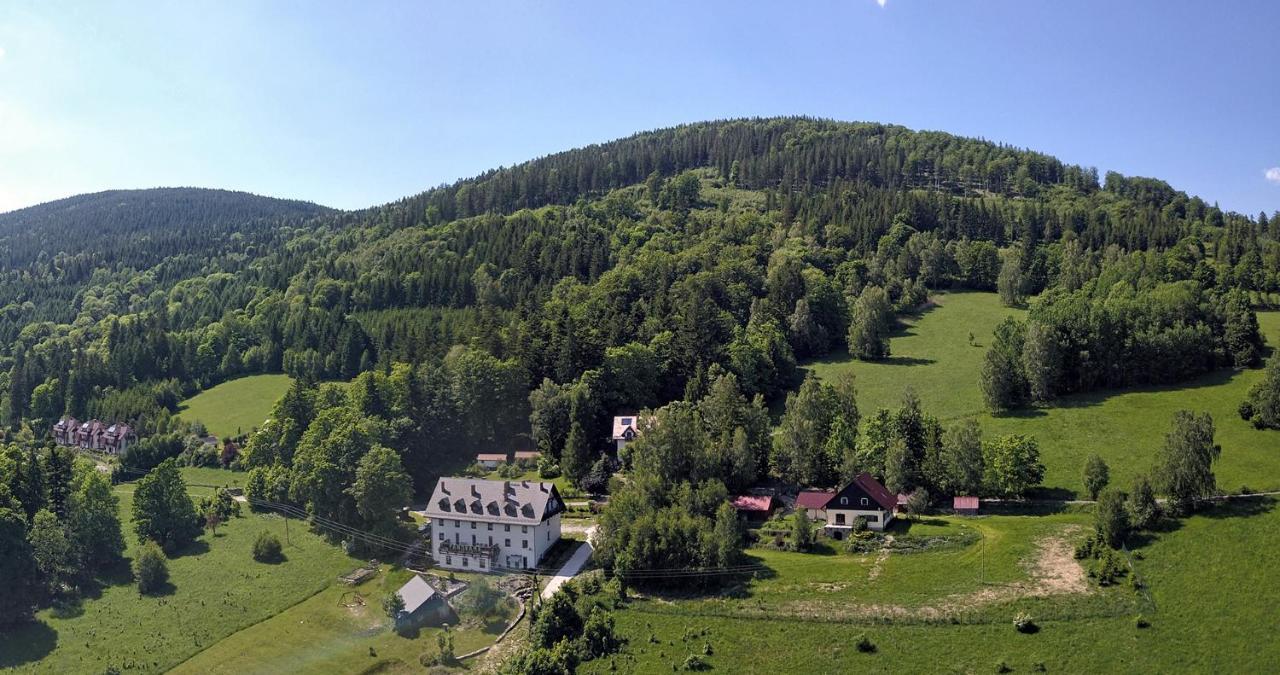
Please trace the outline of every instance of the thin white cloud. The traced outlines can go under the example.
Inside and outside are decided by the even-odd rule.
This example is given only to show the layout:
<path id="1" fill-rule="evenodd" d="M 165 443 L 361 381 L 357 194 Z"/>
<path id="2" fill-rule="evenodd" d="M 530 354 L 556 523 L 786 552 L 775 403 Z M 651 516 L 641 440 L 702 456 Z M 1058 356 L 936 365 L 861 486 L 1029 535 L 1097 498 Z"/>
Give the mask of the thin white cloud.
<path id="1" fill-rule="evenodd" d="M 4 58 L 6 53 L 4 48 L 0 46 L 0 61 Z"/>
<path id="2" fill-rule="evenodd" d="M 887 0 L 876 0 L 877 4 L 882 8 L 884 8 L 886 4 Z"/>
<path id="3" fill-rule="evenodd" d="M 1268 169 L 1263 173 L 1266 180 L 1275 184 L 1280 185 L 1280 167 L 1273 167 Z"/>

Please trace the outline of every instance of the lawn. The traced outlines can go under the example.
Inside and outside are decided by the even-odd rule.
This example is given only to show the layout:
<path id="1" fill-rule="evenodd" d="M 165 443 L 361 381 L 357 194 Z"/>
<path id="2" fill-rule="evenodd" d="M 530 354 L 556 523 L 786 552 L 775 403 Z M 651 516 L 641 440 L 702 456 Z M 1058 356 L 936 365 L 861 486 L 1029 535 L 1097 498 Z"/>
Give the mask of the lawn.
<path id="1" fill-rule="evenodd" d="M 840 355 L 807 364 L 820 377 L 828 378 L 842 372 L 853 372 L 857 378 L 860 408 L 865 416 L 879 407 L 895 407 L 907 385 L 918 393 L 926 410 L 947 423 L 970 416 L 978 420 L 987 434 L 1025 433 L 1038 439 L 1046 467 L 1045 486 L 1061 494 L 1080 492 L 1083 462 L 1092 453 L 1101 455 L 1111 467 L 1113 482 L 1127 487 L 1133 476 L 1150 469 L 1176 409 L 1208 410 L 1215 420 L 1222 456 L 1215 469 L 1220 487 L 1233 491 L 1245 485 L 1254 489 L 1280 489 L 1280 432 L 1256 430 L 1237 416 L 1236 409 L 1249 387 L 1261 377 L 1261 369 L 1241 371 L 1222 370 L 1175 386 L 1096 392 L 1063 398 L 1046 407 L 995 417 L 984 409 L 978 376 L 995 325 L 1005 316 L 1022 313 L 1001 306 L 996 294 L 954 293 L 939 296 L 936 307 L 909 321 L 906 329 L 891 340 L 892 359 L 882 363 L 865 363 Z M 1280 312 L 1258 312 L 1259 323 L 1270 344 L 1280 346 Z M 971 332 L 977 346 L 968 346 Z"/>
<path id="2" fill-rule="evenodd" d="M 356 587 L 335 585 L 257 625 L 230 636 L 177 667 L 175 673 L 301 673 L 422 672 L 419 656 L 438 654 L 437 637 L 442 628 L 424 628 L 408 636 L 401 636 L 392 631 L 380 605 L 382 598 L 400 587 L 411 576 L 408 571 L 384 568 L 379 576 Z M 461 626 L 452 628 L 455 653 L 460 655 L 491 643 L 514 614 L 513 606 L 511 612 L 483 623 L 463 615 Z M 366 605 L 347 607 L 353 598 L 353 591 L 363 595 Z"/>
<path id="3" fill-rule="evenodd" d="M 888 555 L 877 578 L 868 582 L 868 562 L 851 555 L 806 555 L 780 552 L 754 553 L 774 574 L 727 593 L 738 597 L 636 599 L 615 613 L 618 630 L 630 640 L 615 662 L 621 672 L 668 672 L 692 653 L 702 656 L 714 670 L 729 672 L 994 672 L 998 662 L 1005 661 L 1016 672 L 1029 672 L 1041 663 L 1048 672 L 1267 672 L 1280 660 L 1280 644 L 1273 639 L 1274 609 L 1280 601 L 1280 587 L 1269 579 L 1275 545 L 1280 544 L 1280 512 L 1272 501 L 1243 500 L 1173 524 L 1139 544 L 1134 564 L 1152 599 L 1124 585 L 1104 591 L 1013 600 L 953 618 L 894 617 L 885 607 L 939 604 L 938 598 L 971 597 L 974 548 Z M 1044 516 L 996 516 L 964 521 L 941 519 L 949 526 L 982 528 L 986 534 L 986 564 L 989 574 L 1004 581 L 983 587 L 998 592 L 1025 574 L 1030 543 L 1089 520 L 1087 513 L 1067 512 Z M 1031 635 L 1015 632 L 1011 621 L 1015 611 L 1030 611 L 1041 630 Z M 864 633 L 877 647 L 873 653 L 860 653 L 853 644 Z M 887 617 L 874 618 L 847 608 L 878 607 Z M 608 672 L 610 661 L 589 664 L 588 672 Z M 1139 610 L 1150 622 L 1150 628 L 1138 628 L 1134 621 Z"/>
<path id="4" fill-rule="evenodd" d="M 220 437 L 235 436 L 246 433 L 261 425 L 268 416 L 273 405 L 290 388 L 291 378 L 282 374 L 264 374 L 243 377 L 220 384 L 198 394 L 182 403 L 179 410 L 181 418 L 201 421 L 210 433 Z"/>
<path id="5" fill-rule="evenodd" d="M 38 622 L 17 631 L 0 635 L 0 670 L 12 666 L 19 672 L 69 673 L 74 672 L 102 672 L 111 666 L 130 672 L 163 672 L 231 634 L 274 615 L 331 586 L 337 577 L 360 563 L 301 526 L 291 527 L 286 561 L 275 566 L 253 562 L 250 551 L 254 539 L 264 528 L 284 537 L 284 521 L 278 517 L 253 514 L 245 510 L 245 517 L 230 521 L 218 529 L 217 536 L 203 535 L 194 545 L 169 561 L 172 589 L 157 597 L 140 597 L 126 569 L 106 574 L 105 585 L 88 593 L 80 607 L 66 611 L 44 610 L 38 614 Z M 133 484 L 117 486 L 131 557 L 137 542 L 129 527 Z M 211 492 L 208 488 L 191 488 L 196 497 Z"/>

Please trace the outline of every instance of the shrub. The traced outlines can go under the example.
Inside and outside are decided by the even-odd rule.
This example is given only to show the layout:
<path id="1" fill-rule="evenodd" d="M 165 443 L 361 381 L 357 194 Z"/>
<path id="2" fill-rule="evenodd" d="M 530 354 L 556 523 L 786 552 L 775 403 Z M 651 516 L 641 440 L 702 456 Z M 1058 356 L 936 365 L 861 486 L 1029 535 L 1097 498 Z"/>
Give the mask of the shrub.
<path id="1" fill-rule="evenodd" d="M 1013 621 L 1013 625 L 1018 632 L 1029 634 L 1034 633 L 1038 631 L 1038 626 L 1034 621 L 1031 615 L 1025 612 L 1019 612 L 1015 617 Z"/>
<path id="2" fill-rule="evenodd" d="M 156 592 L 167 583 L 169 576 L 167 568 L 167 560 L 161 548 L 154 541 L 148 540 L 140 548 L 137 557 L 133 560 L 132 567 L 141 594 L 150 594 Z"/>
<path id="3" fill-rule="evenodd" d="M 876 651 L 876 646 L 869 638 L 866 634 L 859 634 L 855 642 L 855 646 L 858 651 L 862 653 L 872 653 Z"/>
<path id="4" fill-rule="evenodd" d="M 1254 407 L 1250 401 L 1243 401 L 1238 408 L 1238 413 L 1242 420 L 1249 421 L 1254 417 Z"/>
<path id="5" fill-rule="evenodd" d="M 1005 660 L 1001 660 L 996 662 L 995 667 L 995 672 L 1000 674 L 1012 672 L 1012 668 Z"/>
<path id="6" fill-rule="evenodd" d="M 1140 629 L 1144 629 L 1150 627 L 1150 622 L 1146 617 L 1142 615 L 1137 615 L 1135 622 L 1135 626 Z"/>
<path id="7" fill-rule="evenodd" d="M 257 537 L 253 546 L 253 557 L 256 561 L 266 563 L 277 563 L 282 561 L 283 557 L 281 543 L 277 536 L 266 531 L 262 531 Z"/>
<path id="8" fill-rule="evenodd" d="M 1126 575 L 1128 571 L 1123 556 L 1115 550 L 1107 549 L 1098 556 L 1091 573 L 1101 586 L 1107 586 L 1115 584 Z"/>
<path id="9" fill-rule="evenodd" d="M 700 656 L 695 654 L 690 654 L 685 660 L 682 665 L 682 668 L 687 671 L 704 671 L 710 669 L 710 665 Z"/>

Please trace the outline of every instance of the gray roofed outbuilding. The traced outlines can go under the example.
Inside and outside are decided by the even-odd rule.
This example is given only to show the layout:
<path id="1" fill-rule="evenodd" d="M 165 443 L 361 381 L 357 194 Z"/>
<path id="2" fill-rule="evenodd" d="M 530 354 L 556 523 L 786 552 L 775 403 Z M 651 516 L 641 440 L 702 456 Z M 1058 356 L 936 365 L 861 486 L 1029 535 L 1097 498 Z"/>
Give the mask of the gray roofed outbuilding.
<path id="1" fill-rule="evenodd" d="M 404 602 L 404 612 L 413 613 L 430 601 L 438 594 L 421 576 L 415 575 L 396 592 Z"/>

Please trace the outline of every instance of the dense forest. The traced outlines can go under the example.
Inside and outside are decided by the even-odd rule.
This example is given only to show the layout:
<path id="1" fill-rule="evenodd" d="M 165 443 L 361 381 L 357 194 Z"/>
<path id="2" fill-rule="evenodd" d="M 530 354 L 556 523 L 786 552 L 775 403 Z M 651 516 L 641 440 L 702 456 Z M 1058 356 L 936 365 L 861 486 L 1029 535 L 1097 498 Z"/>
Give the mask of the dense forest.
<path id="1" fill-rule="evenodd" d="M 1280 215 L 1230 213 L 1159 181 L 1071 166 L 1042 154 L 978 140 L 887 125 L 776 117 L 691 124 L 565 152 L 447 185 L 377 208 L 343 214 L 308 204 L 204 190 L 101 193 L 0 215 L 6 262 L 0 275 L 0 387 L 13 437 L 44 438 L 52 421 L 64 413 L 133 421 L 145 436 L 172 434 L 177 401 L 197 390 L 251 372 L 287 372 L 304 384 L 249 443 L 243 461 L 275 495 L 356 520 L 352 505 L 299 476 L 315 465 L 297 466 L 328 434 L 362 430 L 337 463 L 348 477 L 371 447 L 393 448 L 420 490 L 474 451 L 536 445 L 578 485 L 597 477 L 611 415 L 683 401 L 691 408 L 665 413 L 703 421 L 704 435 L 688 441 L 734 455 L 708 458 L 695 479 L 741 486 L 769 472 L 790 479 L 833 479 L 860 465 L 801 439 L 773 448 L 758 428 L 763 409 L 798 387 L 798 360 L 846 349 L 857 358 L 886 358 L 895 313 L 921 306 L 932 291 L 955 287 L 997 291 L 1012 305 L 1036 296 L 1028 323 L 1002 328 L 983 383 L 993 407 L 1015 407 L 1097 387 L 1175 381 L 1218 367 L 1256 365 L 1263 352 L 1251 310 L 1280 288 Z M 836 414 L 848 446 L 874 417 Z M 364 374 L 363 383 L 346 391 L 316 386 Z M 908 448 L 918 459 L 898 467 L 920 477 L 925 449 Z"/>

